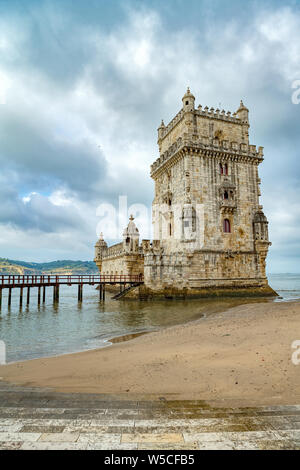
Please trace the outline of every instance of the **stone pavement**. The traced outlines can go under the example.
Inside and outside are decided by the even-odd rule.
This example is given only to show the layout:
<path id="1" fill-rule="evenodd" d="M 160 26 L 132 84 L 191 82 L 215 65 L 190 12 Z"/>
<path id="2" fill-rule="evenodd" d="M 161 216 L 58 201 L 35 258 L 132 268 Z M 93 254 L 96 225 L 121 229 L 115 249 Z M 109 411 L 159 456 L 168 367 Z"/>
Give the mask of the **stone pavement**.
<path id="1" fill-rule="evenodd" d="M 163 398 L 157 401 L 129 400 L 119 400 L 109 395 L 57 393 L 46 390 L 17 387 L 0 383 L 0 449 L 50 449 L 83 450 L 87 449 L 112 450 L 158 449 L 166 450 L 226 449 L 230 450 L 251 449 L 300 449 L 300 405 L 247 408 L 213 408 L 201 401 L 168 401 Z"/>

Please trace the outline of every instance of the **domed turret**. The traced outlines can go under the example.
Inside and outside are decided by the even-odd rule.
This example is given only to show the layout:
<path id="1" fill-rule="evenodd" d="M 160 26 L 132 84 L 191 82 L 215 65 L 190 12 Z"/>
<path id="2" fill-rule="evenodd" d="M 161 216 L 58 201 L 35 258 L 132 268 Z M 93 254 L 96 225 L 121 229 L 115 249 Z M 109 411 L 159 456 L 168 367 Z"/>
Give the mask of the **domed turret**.
<path id="1" fill-rule="evenodd" d="M 158 129 L 158 144 L 160 144 L 164 134 L 166 128 L 163 120 L 162 119 L 160 127 Z"/>
<path id="2" fill-rule="evenodd" d="M 186 112 L 190 112 L 194 110 L 195 108 L 195 98 L 193 94 L 190 91 L 189 87 L 188 87 L 186 92 L 182 99 L 183 105 L 183 110 Z"/>
<path id="3" fill-rule="evenodd" d="M 236 113 L 238 118 L 242 120 L 242 121 L 249 122 L 249 112 L 248 108 L 244 105 L 243 101 L 241 100 L 239 108 Z"/>
<path id="4" fill-rule="evenodd" d="M 101 231 L 99 239 L 96 243 L 95 246 L 95 257 L 94 261 L 102 259 L 103 251 L 105 251 L 107 248 L 107 244 L 104 239 L 103 237 L 103 233 Z"/>
<path id="5" fill-rule="evenodd" d="M 254 230 L 254 234 L 255 240 L 268 242 L 269 241 L 268 230 L 268 222 L 267 218 L 264 213 L 260 210 L 261 211 L 256 212 L 253 219 Z"/>
<path id="6" fill-rule="evenodd" d="M 139 248 L 139 233 L 138 229 L 133 221 L 134 221 L 134 217 L 131 215 L 129 219 L 129 221 L 128 226 L 124 229 L 123 236 L 123 242 L 124 250 L 127 252 L 137 252 Z"/>

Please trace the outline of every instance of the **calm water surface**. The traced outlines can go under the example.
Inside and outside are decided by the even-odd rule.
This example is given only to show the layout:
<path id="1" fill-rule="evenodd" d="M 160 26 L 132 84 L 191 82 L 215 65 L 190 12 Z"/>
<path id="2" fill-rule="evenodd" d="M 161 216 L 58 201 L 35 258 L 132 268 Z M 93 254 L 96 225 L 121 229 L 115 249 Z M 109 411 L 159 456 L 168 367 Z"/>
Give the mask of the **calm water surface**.
<path id="1" fill-rule="evenodd" d="M 84 286 L 83 303 L 77 304 L 77 286 L 72 287 L 62 286 L 60 290 L 60 301 L 58 305 L 53 305 L 52 298 L 52 288 L 47 289 L 46 304 L 37 307 L 37 289 L 31 289 L 30 307 L 19 308 L 19 289 L 14 289 L 11 308 L 7 308 L 7 292 L 4 291 L 0 319 L 0 340 L 5 341 L 7 352 L 7 362 L 50 356 L 102 347 L 109 344 L 107 340 L 112 337 L 137 332 L 156 330 L 163 327 L 174 325 L 217 313 L 233 306 L 254 301 L 253 299 L 232 299 L 173 301 L 140 302 L 136 301 L 112 301 L 107 294 L 105 304 L 100 303 L 98 299 L 98 292 L 92 286 Z M 282 298 L 277 301 L 300 299 L 300 275 L 291 274 L 277 275 L 269 275 L 270 285 L 277 291 Z M 266 301 L 260 298 L 255 301 Z M 25 304 L 26 295 L 23 300 Z"/>

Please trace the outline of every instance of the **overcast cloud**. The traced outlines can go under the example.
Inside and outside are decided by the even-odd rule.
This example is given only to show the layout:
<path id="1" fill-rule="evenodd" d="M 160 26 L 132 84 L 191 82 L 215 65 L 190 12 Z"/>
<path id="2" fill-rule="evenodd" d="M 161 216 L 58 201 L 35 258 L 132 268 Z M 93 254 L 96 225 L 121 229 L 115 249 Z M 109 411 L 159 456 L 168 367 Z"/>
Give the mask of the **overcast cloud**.
<path id="1" fill-rule="evenodd" d="M 156 130 L 162 117 L 167 123 L 181 107 L 181 97 L 189 85 L 199 104 L 236 111 L 241 97 L 250 110 L 250 143 L 265 146 L 265 160 L 259 169 L 262 180 L 262 204 L 270 222 L 270 237 L 273 243 L 268 260 L 268 270 L 272 272 L 299 272 L 300 250 L 299 232 L 300 228 L 300 135 L 299 130 L 300 106 L 291 102 L 293 80 L 300 80 L 300 1 L 266 1 L 260 2 L 199 0 L 131 1 L 70 1 L 0 0 L 0 227 L 0 256 L 37 261 L 60 259 L 91 259 L 100 219 L 95 210 L 102 203 L 118 205 L 118 195 L 128 195 L 128 204 L 143 203 L 150 207 L 153 195 L 153 186 L 149 173 L 149 166 L 158 156 Z"/>

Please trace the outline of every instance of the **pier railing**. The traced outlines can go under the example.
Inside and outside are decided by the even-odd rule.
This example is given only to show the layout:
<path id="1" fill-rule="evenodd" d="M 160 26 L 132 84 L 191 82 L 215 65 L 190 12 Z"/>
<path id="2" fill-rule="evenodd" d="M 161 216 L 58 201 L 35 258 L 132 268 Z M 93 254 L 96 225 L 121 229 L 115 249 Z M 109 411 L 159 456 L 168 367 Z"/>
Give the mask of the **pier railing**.
<path id="1" fill-rule="evenodd" d="M 143 283 L 143 275 L 117 275 L 111 274 L 85 275 L 55 275 L 57 274 L 45 275 L 41 275 L 0 275 L 0 310 L 2 303 L 2 293 L 3 289 L 8 289 L 8 305 L 10 308 L 12 297 L 12 291 L 16 288 L 20 288 L 20 307 L 23 302 L 23 289 L 27 288 L 26 304 L 29 305 L 30 299 L 30 290 L 35 287 L 38 288 L 38 306 L 41 302 L 41 293 L 43 304 L 46 298 L 46 287 L 53 287 L 53 302 L 59 302 L 59 289 L 61 285 L 65 285 L 69 286 L 78 285 L 78 302 L 82 301 L 83 285 L 97 285 L 99 289 L 99 299 L 105 301 L 105 287 L 108 285 L 120 285 L 120 294 L 129 288 L 127 287 L 139 285 Z"/>
<path id="2" fill-rule="evenodd" d="M 52 286 L 57 285 L 68 285 L 79 284 L 83 285 L 85 284 L 89 285 L 102 284 L 127 284 L 143 282 L 143 275 L 116 275 L 112 274 L 86 275 L 58 275 L 54 274 L 52 275 L 0 275 L 0 288 L 27 287 Z"/>

